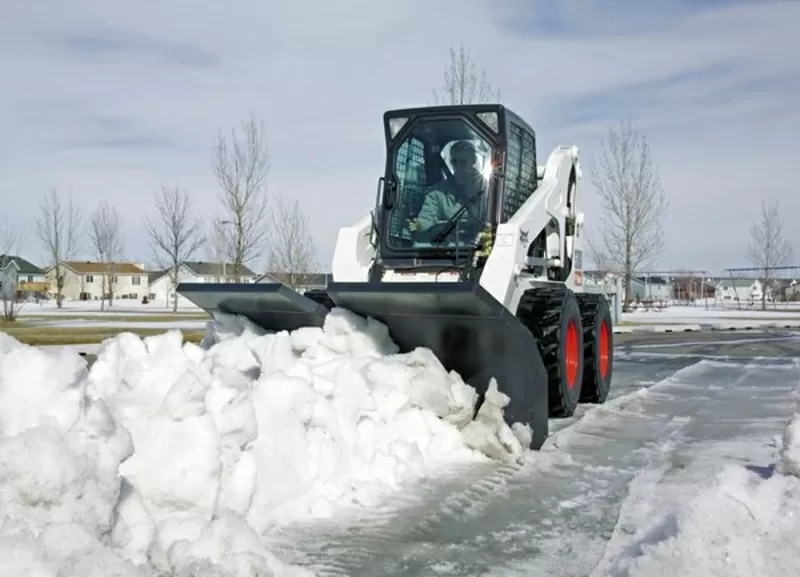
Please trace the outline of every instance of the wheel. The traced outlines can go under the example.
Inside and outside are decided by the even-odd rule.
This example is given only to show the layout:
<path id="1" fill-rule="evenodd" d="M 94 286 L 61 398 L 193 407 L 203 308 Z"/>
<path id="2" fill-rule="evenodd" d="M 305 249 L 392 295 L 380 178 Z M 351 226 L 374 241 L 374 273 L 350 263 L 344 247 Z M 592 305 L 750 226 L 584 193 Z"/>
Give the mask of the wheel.
<path id="1" fill-rule="evenodd" d="M 573 414 L 580 400 L 583 377 L 583 333 L 580 309 L 575 294 L 563 285 L 554 285 L 530 289 L 523 294 L 520 304 L 518 315 L 536 338 L 540 353 L 548 374 L 548 401 L 550 417 L 568 417 Z"/>
<path id="2" fill-rule="evenodd" d="M 577 298 L 580 306 L 583 326 L 584 366 L 583 378 L 580 402 L 601 404 L 605 402 L 610 391 L 613 369 L 613 340 L 612 321 L 608 301 L 604 294 L 580 294 Z"/>

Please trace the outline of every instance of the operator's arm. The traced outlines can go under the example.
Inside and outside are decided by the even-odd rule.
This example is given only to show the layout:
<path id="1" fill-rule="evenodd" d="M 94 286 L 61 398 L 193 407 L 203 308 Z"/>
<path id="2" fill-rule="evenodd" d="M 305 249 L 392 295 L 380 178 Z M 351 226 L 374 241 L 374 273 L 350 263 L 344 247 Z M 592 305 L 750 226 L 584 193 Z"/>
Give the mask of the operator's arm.
<path id="1" fill-rule="evenodd" d="M 435 188 L 429 191 L 426 195 L 418 215 L 417 220 L 420 229 L 426 229 L 430 227 L 441 220 L 442 209 L 444 194 L 439 190 Z"/>

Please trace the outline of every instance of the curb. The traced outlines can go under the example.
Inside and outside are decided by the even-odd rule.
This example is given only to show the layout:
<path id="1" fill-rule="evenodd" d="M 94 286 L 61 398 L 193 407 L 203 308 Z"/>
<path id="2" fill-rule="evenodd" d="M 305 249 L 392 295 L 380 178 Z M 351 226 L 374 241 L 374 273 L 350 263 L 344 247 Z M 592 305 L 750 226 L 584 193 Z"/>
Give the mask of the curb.
<path id="1" fill-rule="evenodd" d="M 644 333 L 669 333 L 692 332 L 719 332 L 742 331 L 757 331 L 783 329 L 787 329 L 800 330 L 800 322 L 796 323 L 769 323 L 748 325 L 744 324 L 740 325 L 723 323 L 710 324 L 676 325 L 666 325 L 662 326 L 654 325 L 632 326 L 614 326 L 612 333 L 617 334 Z"/>

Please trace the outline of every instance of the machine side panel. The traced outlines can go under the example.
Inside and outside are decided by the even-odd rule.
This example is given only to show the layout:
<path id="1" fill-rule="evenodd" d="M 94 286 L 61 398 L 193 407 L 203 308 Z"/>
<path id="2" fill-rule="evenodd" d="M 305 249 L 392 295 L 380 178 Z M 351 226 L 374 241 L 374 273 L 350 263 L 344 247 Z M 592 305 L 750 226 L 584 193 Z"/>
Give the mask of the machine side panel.
<path id="1" fill-rule="evenodd" d="M 510 310 L 516 310 L 520 296 L 526 287 L 523 281 L 528 280 L 523 273 L 526 265 L 528 249 L 533 241 L 552 219 L 556 219 L 563 234 L 569 176 L 573 164 L 572 151 L 557 149 L 550 155 L 545 172 L 545 176 L 540 183 L 538 188 L 508 221 L 498 226 L 495 241 L 480 278 L 480 285 L 495 298 Z M 531 276 L 529 280 L 537 280 Z"/>

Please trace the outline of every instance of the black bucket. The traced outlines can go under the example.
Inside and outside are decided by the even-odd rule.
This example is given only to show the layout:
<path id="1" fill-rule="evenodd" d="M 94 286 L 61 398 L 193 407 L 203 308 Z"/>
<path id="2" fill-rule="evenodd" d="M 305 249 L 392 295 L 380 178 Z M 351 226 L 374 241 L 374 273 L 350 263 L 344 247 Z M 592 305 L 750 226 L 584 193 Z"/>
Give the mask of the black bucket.
<path id="1" fill-rule="evenodd" d="M 419 347 L 430 348 L 446 369 L 455 371 L 482 396 L 486 391 L 492 376 L 497 380 L 498 389 L 510 397 L 509 405 L 505 407 L 505 419 L 510 424 L 516 422 L 530 425 L 533 430 L 532 448 L 539 449 L 548 435 L 548 377 L 534 337 L 520 321 L 478 284 L 459 282 L 420 283 L 330 283 L 324 294 L 303 295 L 281 284 L 222 284 L 182 283 L 177 288 L 178 292 L 204 310 L 244 316 L 267 331 L 295 330 L 305 326 L 322 327 L 330 306 L 335 305 L 365 317 L 371 317 L 386 324 L 392 338 L 404 353 Z"/>
<path id="2" fill-rule="evenodd" d="M 365 317 L 375 318 L 388 326 L 392 338 L 405 353 L 419 346 L 431 349 L 446 369 L 455 371 L 481 395 L 485 394 L 491 377 L 497 379 L 498 389 L 510 397 L 509 405 L 504 409 L 507 423 L 520 422 L 533 427 L 533 448 L 540 448 L 548 433 L 548 380 L 546 370 L 533 335 L 518 319 L 478 284 L 463 282 L 442 282 L 436 283 L 398 282 L 394 283 L 330 283 L 327 288 L 328 297 L 338 306 Z"/>

